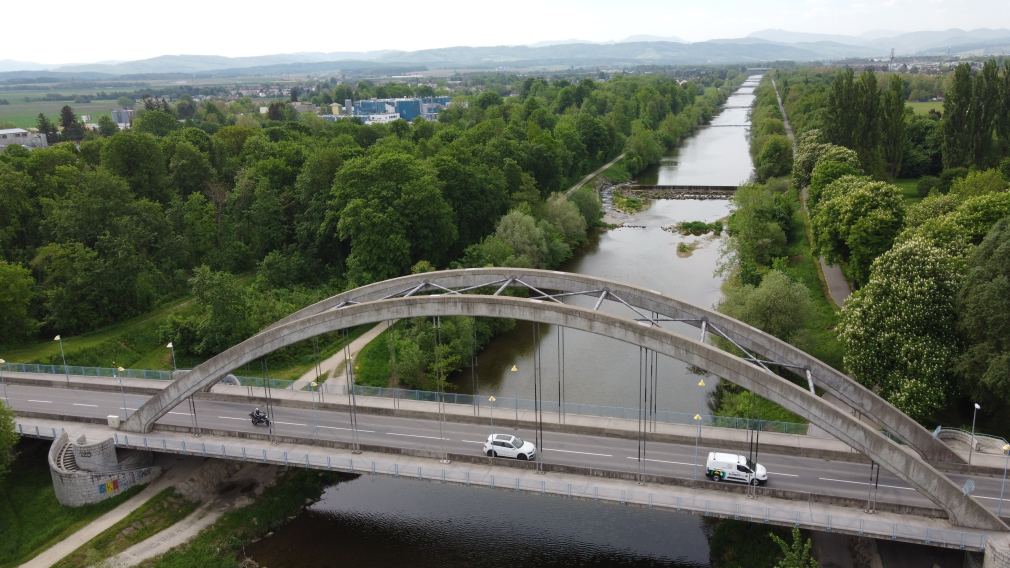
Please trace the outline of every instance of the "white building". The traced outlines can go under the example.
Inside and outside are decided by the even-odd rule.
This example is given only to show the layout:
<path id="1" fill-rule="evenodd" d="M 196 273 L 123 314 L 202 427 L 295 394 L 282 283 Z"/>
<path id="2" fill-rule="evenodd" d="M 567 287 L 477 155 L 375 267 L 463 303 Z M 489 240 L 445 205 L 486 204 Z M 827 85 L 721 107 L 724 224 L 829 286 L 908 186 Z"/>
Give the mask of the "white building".
<path id="1" fill-rule="evenodd" d="M 16 144 L 29 148 L 47 147 L 48 145 L 45 135 L 37 132 L 33 132 L 20 128 L 13 128 L 11 129 L 0 129 L 0 150 L 4 149 L 8 146 Z"/>

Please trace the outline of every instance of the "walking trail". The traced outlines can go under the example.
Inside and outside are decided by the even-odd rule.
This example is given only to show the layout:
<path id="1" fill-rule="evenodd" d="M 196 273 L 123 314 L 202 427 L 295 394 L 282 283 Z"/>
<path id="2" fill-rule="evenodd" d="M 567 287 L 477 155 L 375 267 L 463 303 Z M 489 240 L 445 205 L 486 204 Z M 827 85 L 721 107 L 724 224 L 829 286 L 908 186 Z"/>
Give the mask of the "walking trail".
<path id="1" fill-rule="evenodd" d="M 625 153 L 622 153 L 612 160 L 591 173 L 587 175 L 569 189 L 565 191 L 565 195 L 568 196 L 608 168 L 612 166 L 625 157 Z"/>
<path id="2" fill-rule="evenodd" d="M 192 474 L 199 462 L 189 460 L 171 464 L 160 477 L 138 493 L 112 510 L 99 517 L 84 527 L 25 563 L 19 568 L 45 568 L 51 566 L 130 514 L 164 489 L 175 486 Z"/>
<path id="3" fill-rule="evenodd" d="M 829 264 L 823 256 L 818 256 L 818 263 L 823 280 L 827 288 L 830 297 L 837 306 L 841 307 L 851 292 L 849 284 L 839 266 Z M 775 80 L 771 78 L 772 84 L 776 94 L 778 106 L 783 119 L 785 129 L 793 148 L 794 156 L 796 149 L 795 136 L 788 119 Z M 806 204 L 807 200 L 807 187 L 802 187 L 801 192 L 801 207 L 807 219 L 808 228 L 810 217 Z M 814 242 L 808 230 L 808 238 L 812 247 Z"/>
<path id="4" fill-rule="evenodd" d="M 317 381 L 317 377 L 327 377 L 326 382 L 335 386 L 329 387 L 334 389 L 336 385 L 346 384 L 345 349 L 340 349 L 337 353 L 320 362 L 318 376 L 315 366 L 291 384 L 288 388 L 295 390 L 305 390 L 313 381 Z M 396 322 L 392 321 L 386 321 L 378 324 L 351 342 L 349 348 L 351 360 L 355 358 L 362 348 Z"/>

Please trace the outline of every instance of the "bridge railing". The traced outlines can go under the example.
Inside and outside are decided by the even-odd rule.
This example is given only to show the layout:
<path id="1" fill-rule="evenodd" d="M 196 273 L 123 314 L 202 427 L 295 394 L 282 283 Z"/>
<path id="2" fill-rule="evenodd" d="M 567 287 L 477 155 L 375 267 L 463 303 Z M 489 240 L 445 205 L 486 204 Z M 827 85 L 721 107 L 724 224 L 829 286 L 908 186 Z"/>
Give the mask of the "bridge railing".
<path id="1" fill-rule="evenodd" d="M 374 474 L 553 495 L 623 503 L 653 508 L 659 507 L 709 516 L 879 538 L 966 550 L 983 551 L 989 536 L 983 532 L 934 527 L 926 523 L 895 522 L 854 510 L 825 509 L 806 506 L 792 507 L 778 506 L 762 498 L 742 499 L 735 494 L 687 493 L 662 490 L 660 485 L 640 486 L 624 483 L 601 483 L 590 477 L 586 482 L 574 482 L 562 477 L 538 475 L 527 469 L 511 468 L 476 468 L 461 464 L 453 466 L 419 463 L 417 459 L 404 462 L 392 456 L 361 456 L 338 450 L 309 452 L 296 446 L 284 449 L 265 442 L 261 444 L 224 443 L 216 441 L 113 433 L 114 441 L 118 447 L 327 470 L 364 474 Z M 22 435 L 55 439 L 63 430 L 18 423 L 17 430 Z"/>

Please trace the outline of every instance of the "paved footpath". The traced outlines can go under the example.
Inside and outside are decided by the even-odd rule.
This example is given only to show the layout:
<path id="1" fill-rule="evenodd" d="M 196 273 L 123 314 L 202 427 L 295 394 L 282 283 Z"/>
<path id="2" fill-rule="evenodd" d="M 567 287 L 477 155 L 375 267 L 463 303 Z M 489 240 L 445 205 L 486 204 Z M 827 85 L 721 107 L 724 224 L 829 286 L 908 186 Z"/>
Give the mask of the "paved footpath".
<path id="1" fill-rule="evenodd" d="M 21 568 L 45 568 L 51 566 L 127 516 L 163 490 L 167 488 L 173 487 L 186 478 L 194 468 L 193 462 L 182 462 L 174 464 L 163 473 L 160 477 L 138 493 L 120 505 L 103 515 L 27 562 L 21 565 Z M 97 440 L 102 438 L 88 438 Z"/>
<path id="2" fill-rule="evenodd" d="M 315 366 L 291 384 L 288 388 L 299 391 L 304 390 L 314 381 L 323 376 L 327 377 L 326 382 L 332 385 L 346 385 L 345 360 L 345 350 L 341 349 L 336 353 L 320 362 L 318 373 Z M 362 348 L 379 335 L 393 325 L 397 321 L 384 321 L 376 325 L 349 344 L 350 356 L 353 361 Z"/>
<path id="3" fill-rule="evenodd" d="M 817 259 L 821 274 L 830 298 L 840 308 L 851 293 L 851 289 L 848 282 L 839 266 L 828 263 L 824 257 L 819 255 Z M 779 109 L 783 119 L 785 129 L 788 137 L 793 146 L 794 155 L 796 150 L 796 145 L 794 133 L 789 122 L 775 80 L 771 78 L 772 85 L 775 90 Z M 809 213 L 807 207 L 807 188 L 803 187 L 801 191 L 801 205 L 809 228 Z M 813 237 L 808 231 L 808 239 L 813 247 Z"/>

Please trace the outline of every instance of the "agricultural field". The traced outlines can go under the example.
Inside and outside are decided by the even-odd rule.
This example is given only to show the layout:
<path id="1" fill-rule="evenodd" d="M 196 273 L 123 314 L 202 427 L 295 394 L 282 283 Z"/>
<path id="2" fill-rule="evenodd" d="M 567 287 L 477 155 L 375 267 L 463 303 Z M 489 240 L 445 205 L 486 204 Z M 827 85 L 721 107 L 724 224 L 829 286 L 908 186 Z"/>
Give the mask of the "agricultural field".
<path id="1" fill-rule="evenodd" d="M 71 101 L 43 101 L 23 102 L 23 96 L 19 92 L 14 99 L 10 94 L 0 91 L 0 99 L 7 99 L 11 104 L 4 105 L 0 104 L 0 125 L 25 128 L 36 126 L 38 113 L 45 113 L 51 121 L 58 122 L 62 107 L 69 104 L 78 116 L 85 114 L 90 116 L 90 122 L 96 122 L 100 116 L 109 116 L 112 109 L 120 108 L 116 100 L 94 100 L 89 103 L 75 103 Z"/>
<path id="2" fill-rule="evenodd" d="M 928 114 L 931 110 L 935 110 L 938 112 L 942 112 L 943 108 L 943 101 L 910 101 L 906 103 L 908 107 L 912 108 L 912 109 L 915 114 L 924 115 Z"/>

